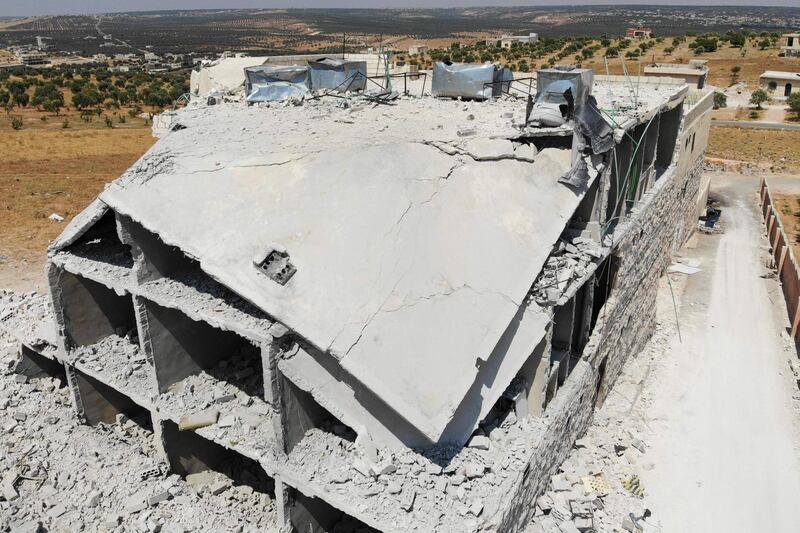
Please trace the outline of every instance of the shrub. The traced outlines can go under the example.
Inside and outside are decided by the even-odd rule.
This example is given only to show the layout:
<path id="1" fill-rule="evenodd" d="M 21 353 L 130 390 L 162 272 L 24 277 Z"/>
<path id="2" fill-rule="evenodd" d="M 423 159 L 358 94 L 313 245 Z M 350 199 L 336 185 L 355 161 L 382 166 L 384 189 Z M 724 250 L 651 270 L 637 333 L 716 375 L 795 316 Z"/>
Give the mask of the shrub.
<path id="1" fill-rule="evenodd" d="M 23 125 L 23 120 L 19 117 L 13 117 L 11 121 L 11 125 L 12 129 L 17 130 L 18 130 L 22 129 Z"/>
<path id="2" fill-rule="evenodd" d="M 750 104 L 756 105 L 757 109 L 762 109 L 761 104 L 769 100 L 769 96 L 765 90 L 761 89 L 757 89 L 752 92 L 750 99 Z"/>
<path id="3" fill-rule="evenodd" d="M 713 105 L 714 109 L 717 109 L 727 107 L 727 98 L 725 94 L 721 92 L 715 92 L 713 99 Z"/>
<path id="4" fill-rule="evenodd" d="M 106 127 L 111 128 L 114 126 L 112 118 L 110 116 L 106 116 L 105 119 L 105 123 Z"/>
<path id="5" fill-rule="evenodd" d="M 70 127 L 70 123 L 69 119 L 65 118 L 62 123 L 62 129 L 67 129 Z"/>
<path id="6" fill-rule="evenodd" d="M 791 93 L 787 98 L 787 103 L 791 111 L 795 113 L 800 120 L 800 93 L 795 93 Z"/>

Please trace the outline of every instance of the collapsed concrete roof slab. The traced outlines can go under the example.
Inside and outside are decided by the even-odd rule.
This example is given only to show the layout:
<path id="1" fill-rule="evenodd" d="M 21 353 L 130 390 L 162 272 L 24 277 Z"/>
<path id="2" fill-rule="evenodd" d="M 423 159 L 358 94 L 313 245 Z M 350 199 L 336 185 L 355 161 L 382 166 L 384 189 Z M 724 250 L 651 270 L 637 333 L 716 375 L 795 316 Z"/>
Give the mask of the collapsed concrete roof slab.
<path id="1" fill-rule="evenodd" d="M 108 212 L 108 206 L 97 197 L 84 210 L 79 213 L 69 222 L 64 230 L 49 246 L 49 250 L 53 252 L 62 250 L 74 243 L 79 239 Z"/>
<path id="2" fill-rule="evenodd" d="M 186 128 L 169 134 L 139 163 L 101 195 L 102 200 L 197 260 L 207 273 L 288 326 L 319 349 L 338 358 L 343 368 L 381 398 L 432 442 L 438 441 L 514 317 L 551 249 L 582 197 L 557 181 L 570 167 L 570 150 L 549 149 L 517 159 L 507 149 L 496 159 L 476 160 L 467 153 L 448 154 L 427 141 L 457 142 L 457 123 L 425 130 L 416 125 L 448 121 L 449 102 L 431 110 L 431 117 L 415 116 L 432 104 L 403 102 L 399 109 L 363 111 L 378 115 L 393 133 L 376 135 L 385 124 L 367 120 L 356 128 L 314 118 L 315 110 L 263 109 L 239 113 L 216 110 L 213 125 L 205 111 L 180 117 Z M 275 282 L 257 268 L 253 261 L 273 250 L 285 252 L 297 271 L 285 286 Z M 322 134 L 314 144 L 297 134 L 305 127 L 339 132 L 339 140 Z M 486 105 L 475 109 L 492 117 L 500 114 Z M 212 127 L 221 130 L 221 121 L 227 135 L 215 136 Z"/>

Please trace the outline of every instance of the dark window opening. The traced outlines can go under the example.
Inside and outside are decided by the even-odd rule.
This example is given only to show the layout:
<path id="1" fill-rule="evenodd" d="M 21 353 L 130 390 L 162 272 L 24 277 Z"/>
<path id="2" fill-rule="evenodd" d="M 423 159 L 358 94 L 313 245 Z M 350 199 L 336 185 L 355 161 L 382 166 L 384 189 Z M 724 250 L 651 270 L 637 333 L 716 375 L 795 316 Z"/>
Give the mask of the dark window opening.
<path id="1" fill-rule="evenodd" d="M 602 361 L 598 369 L 598 374 L 595 392 L 595 399 L 594 403 L 595 409 L 600 408 L 603 404 L 608 391 L 607 392 L 606 375 L 606 370 L 608 357 L 606 356 Z"/>
<path id="2" fill-rule="evenodd" d="M 540 151 L 546 148 L 567 149 L 572 149 L 572 135 L 551 135 L 549 136 L 538 136 L 516 140 L 520 142 L 529 142 L 535 145 L 538 151 Z"/>
<path id="3" fill-rule="evenodd" d="M 113 211 L 109 210 L 74 243 L 65 249 L 71 253 L 92 260 L 127 268 L 131 268 L 133 264 L 132 254 L 129 246 L 122 243 L 117 232 L 116 218 Z"/>
<path id="4" fill-rule="evenodd" d="M 230 384 L 238 390 L 256 398 L 265 398 L 261 350 L 246 339 L 232 332 L 219 329 L 205 322 L 193 320 L 179 310 L 163 307 L 150 301 L 144 301 L 148 331 L 159 392 L 167 392 L 172 385 L 204 372 L 214 380 Z"/>
<path id="5" fill-rule="evenodd" d="M 148 230 L 128 217 L 120 216 L 119 220 L 125 240 L 141 253 L 141 260 L 137 267 L 137 276 L 140 283 L 166 277 L 172 278 L 191 269 L 194 261 L 188 257 L 177 247 L 167 244 L 156 234 Z"/>
<path id="6" fill-rule="evenodd" d="M 356 437 L 355 431 L 343 423 L 315 400 L 311 394 L 301 389 L 284 377 L 281 377 L 282 403 L 284 428 L 283 428 L 286 453 L 290 453 L 294 448 L 304 437 L 309 430 L 318 429 L 335 435 L 350 442 L 354 442 Z"/>
<path id="7" fill-rule="evenodd" d="M 218 472 L 229 478 L 234 486 L 248 486 L 255 492 L 266 495 L 271 499 L 275 499 L 275 481 L 264 470 L 259 463 L 202 437 L 192 431 L 179 431 L 177 425 L 168 420 L 163 422 L 162 433 L 168 460 L 172 471 L 183 477 L 208 471 Z"/>
<path id="8" fill-rule="evenodd" d="M 34 379 L 45 378 L 52 378 L 59 381 L 59 387 L 66 386 L 66 374 L 63 364 L 55 360 L 46 357 L 28 347 L 23 345 L 20 351 L 20 356 L 14 368 L 15 373 Z"/>
<path id="9" fill-rule="evenodd" d="M 378 533 L 378 531 L 368 526 L 354 517 L 348 515 L 342 511 L 333 507 L 323 500 L 315 497 L 309 497 L 294 489 L 289 489 L 289 497 L 291 502 L 290 519 L 293 533 L 305 533 L 309 532 L 318 533 L 324 532 L 341 533 Z"/>
<path id="10" fill-rule="evenodd" d="M 601 310 L 609 298 L 611 291 L 615 288 L 617 274 L 619 267 L 619 258 L 612 254 L 605 259 L 599 266 L 595 274 L 595 282 L 591 321 L 591 329 L 594 329 Z"/>
<path id="11" fill-rule="evenodd" d="M 107 337 L 114 335 L 130 340 L 137 337 L 137 329 L 133 304 L 130 294 L 120 295 L 110 288 L 85 278 L 62 270 L 58 274 L 57 289 L 63 310 L 65 333 L 68 348 L 94 344 Z"/>
<path id="12" fill-rule="evenodd" d="M 76 395 L 79 399 L 79 410 L 88 424 L 95 425 L 100 423 L 116 424 L 118 415 L 123 415 L 149 434 L 153 432 L 151 415 L 149 411 L 135 402 L 128 396 L 84 373 L 73 368 L 71 376 Z"/>

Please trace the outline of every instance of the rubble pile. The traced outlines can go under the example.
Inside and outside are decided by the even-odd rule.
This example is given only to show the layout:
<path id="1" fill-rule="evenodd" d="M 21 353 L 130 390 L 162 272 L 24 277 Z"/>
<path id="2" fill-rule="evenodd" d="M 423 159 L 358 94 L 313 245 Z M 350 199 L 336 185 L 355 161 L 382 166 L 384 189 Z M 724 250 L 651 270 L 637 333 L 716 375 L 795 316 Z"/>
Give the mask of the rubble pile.
<path id="1" fill-rule="evenodd" d="M 558 241 L 534 285 L 530 294 L 530 298 L 541 306 L 555 305 L 561 300 L 563 295 L 568 294 L 570 287 L 574 282 L 578 282 L 593 272 L 596 261 L 602 257 L 603 253 L 598 244 L 589 237 L 579 236 L 568 240 L 562 239 Z"/>
<path id="2" fill-rule="evenodd" d="M 12 332 L 15 339 L 37 350 L 52 351 L 55 343 L 56 335 L 52 313 L 46 298 L 39 295 L 34 291 L 19 293 L 2 289 L 0 293 L 0 328 L 8 332 Z"/>
<path id="3" fill-rule="evenodd" d="M 486 429 L 488 434 L 475 434 L 465 447 L 440 445 L 427 450 L 390 452 L 360 438 L 350 442 L 316 429 L 309 430 L 304 438 L 289 454 L 289 464 L 303 475 L 320 479 L 337 498 L 383 519 L 394 520 L 397 531 L 407 530 L 412 521 L 410 514 L 407 524 L 397 522 L 398 515 L 390 512 L 398 507 L 408 513 L 422 513 L 429 517 L 433 526 L 437 524 L 449 531 L 447 524 L 465 523 L 468 531 L 477 530 L 485 513 L 491 515 L 503 498 L 503 485 L 515 479 L 528 465 L 528 450 L 525 443 L 530 441 L 530 436 L 524 433 L 533 429 L 526 424 L 518 422 L 512 409 L 503 420 Z"/>
<path id="4" fill-rule="evenodd" d="M 150 429 L 123 416 L 118 417 L 116 424 L 92 426 L 81 425 L 75 416 L 68 389 L 60 380 L 52 378 L 29 379 L 14 372 L 19 344 L 4 333 L 0 332 L 0 493 L 0 531 L 90 531 L 107 532 L 262 531 L 277 530 L 274 506 L 271 497 L 246 485 L 233 485 L 221 474 L 210 473 L 204 478 L 182 480 L 178 475 L 168 475 L 166 465 L 159 464 Z"/>
<path id="5" fill-rule="evenodd" d="M 646 349 L 636 357 L 629 359 L 604 404 L 595 414 L 587 433 L 575 442 L 572 452 L 552 478 L 547 491 L 537 499 L 534 519 L 528 527 L 525 533 L 608 532 L 617 531 L 633 533 L 660 531 L 649 518 L 651 513 L 647 505 L 647 488 L 640 480 L 642 473 L 651 470 L 654 465 L 648 459 L 648 397 L 641 392 L 652 366 L 661 356 L 674 329 L 674 325 L 660 323 Z"/>

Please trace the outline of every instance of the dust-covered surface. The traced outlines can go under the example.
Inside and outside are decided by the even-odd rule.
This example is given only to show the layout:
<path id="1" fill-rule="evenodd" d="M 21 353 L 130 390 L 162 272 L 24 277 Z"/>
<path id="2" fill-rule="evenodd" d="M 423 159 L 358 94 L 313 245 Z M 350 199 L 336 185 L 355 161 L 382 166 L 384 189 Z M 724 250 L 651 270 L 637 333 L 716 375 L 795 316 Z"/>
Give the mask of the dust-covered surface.
<path id="1" fill-rule="evenodd" d="M 788 323 L 781 293 L 768 258 L 760 219 L 756 209 L 756 179 L 728 174 L 713 182 L 723 206 L 724 233 L 695 236 L 682 251 L 679 262 L 700 270 L 692 274 L 672 273 L 662 280 L 657 302 L 658 326 L 645 351 L 630 359 L 585 436 L 577 441 L 572 452 L 537 503 L 536 517 L 526 530 L 530 533 L 573 531 L 593 521 L 596 531 L 727 531 L 744 533 L 758 530 L 795 531 L 800 525 L 793 502 L 800 493 L 798 449 L 800 394 L 797 388 L 800 366 L 794 346 L 786 333 Z M 605 496 L 590 488 L 584 480 L 601 475 L 609 491 Z"/>
<path id="2" fill-rule="evenodd" d="M 274 503 L 271 496 L 254 491 L 246 485 L 232 486 L 228 481 L 217 495 L 210 493 L 213 482 L 223 480 L 213 477 L 201 484 L 192 487 L 176 475 L 168 475 L 155 452 L 152 432 L 123 417 L 117 424 L 92 427 L 79 423 L 72 406 L 68 387 L 61 387 L 60 380 L 49 378 L 26 379 L 12 372 L 19 344 L 0 331 L 0 472 L 2 476 L 2 491 L 0 495 L 0 531 L 33 531 L 39 522 L 48 531 L 182 531 L 276 531 Z"/>

